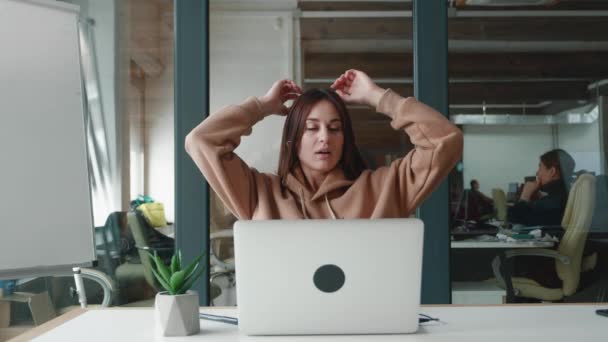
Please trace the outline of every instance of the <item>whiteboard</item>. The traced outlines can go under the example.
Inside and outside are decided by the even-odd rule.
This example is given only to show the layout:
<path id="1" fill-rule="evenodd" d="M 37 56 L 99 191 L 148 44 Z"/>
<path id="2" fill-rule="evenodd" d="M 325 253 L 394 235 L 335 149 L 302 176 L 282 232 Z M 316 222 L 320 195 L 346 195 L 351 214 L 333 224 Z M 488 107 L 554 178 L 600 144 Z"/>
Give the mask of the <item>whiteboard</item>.
<path id="1" fill-rule="evenodd" d="M 93 238 L 93 224 L 85 134 L 83 97 L 81 82 L 78 37 L 78 7 L 50 0 L 36 1 L 0 0 L 0 232 L 0 278 L 16 278 L 71 269 L 72 266 L 90 265 L 95 258 Z"/>

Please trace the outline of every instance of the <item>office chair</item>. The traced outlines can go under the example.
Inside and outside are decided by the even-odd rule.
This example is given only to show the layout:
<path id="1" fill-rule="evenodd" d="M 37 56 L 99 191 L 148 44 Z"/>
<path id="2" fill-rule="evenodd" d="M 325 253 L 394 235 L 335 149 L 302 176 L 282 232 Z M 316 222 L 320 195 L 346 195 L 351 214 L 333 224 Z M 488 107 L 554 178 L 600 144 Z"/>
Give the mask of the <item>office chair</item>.
<path id="1" fill-rule="evenodd" d="M 138 256 L 135 255 L 135 244 L 132 233 L 127 224 L 127 212 L 121 211 L 111 212 L 103 226 L 99 227 L 95 227 L 95 233 L 96 253 L 99 260 L 99 269 L 104 271 L 109 276 L 110 276 L 115 284 L 113 291 L 113 303 L 120 305 L 132 300 L 138 300 L 142 298 L 142 287 L 147 287 L 143 267 Z"/>
<path id="2" fill-rule="evenodd" d="M 120 212 L 113 212 L 108 217 L 104 225 L 94 229 L 95 235 L 96 255 L 100 260 L 100 265 L 109 276 L 114 277 L 116 268 L 120 262 L 119 231 Z"/>
<path id="3" fill-rule="evenodd" d="M 157 252 L 165 262 L 174 254 L 174 240 L 166 238 L 161 234 L 154 231 L 153 228 L 149 227 L 142 214 L 136 211 L 132 211 L 127 214 L 128 226 L 132 233 L 143 270 L 142 271 L 147 284 L 157 291 L 161 289 L 160 284 L 158 284 L 151 270 L 152 265 L 152 261 L 147 253 L 152 253 Z"/>
<path id="4" fill-rule="evenodd" d="M 236 217 L 226 210 L 218 196 L 212 191 L 210 197 L 210 209 L 211 213 L 210 218 L 210 282 L 221 289 L 220 295 L 213 300 L 211 305 L 216 305 L 227 306 L 236 304 L 235 264 L 234 260 L 233 227 Z"/>
<path id="5" fill-rule="evenodd" d="M 151 270 L 152 265 L 152 261 L 148 253 L 153 253 L 156 251 L 163 260 L 168 264 L 175 250 L 173 239 L 168 238 L 154 230 L 154 228 L 150 227 L 141 213 L 137 211 L 132 211 L 127 214 L 129 228 L 131 229 L 140 258 L 142 271 L 145 279 L 148 285 L 157 292 L 164 291 L 154 276 Z M 210 299 L 213 299 L 220 295 L 221 291 L 218 287 L 210 284 Z"/>
<path id="6" fill-rule="evenodd" d="M 575 293 L 578 287 L 580 279 L 580 273 L 592 267 L 593 260 L 597 259 L 597 254 L 583 259 L 583 252 L 595 205 L 595 176 L 588 174 L 582 174 L 576 181 L 570 191 L 562 223 L 565 231 L 557 250 L 545 249 L 533 249 L 511 250 L 506 252 L 506 259 L 522 256 L 528 256 L 547 257 L 555 259 L 555 269 L 559 278 L 562 282 L 562 288 L 550 288 L 540 285 L 537 281 L 528 278 L 512 277 L 514 296 L 537 299 L 544 301 L 558 301 Z M 505 288 L 505 282 L 500 270 L 500 259 L 496 257 L 493 263 L 494 276 L 500 287 Z"/>
<path id="7" fill-rule="evenodd" d="M 492 196 L 494 203 L 495 213 L 497 221 L 506 222 L 507 216 L 507 204 L 505 192 L 499 188 L 493 188 L 492 191 Z"/>

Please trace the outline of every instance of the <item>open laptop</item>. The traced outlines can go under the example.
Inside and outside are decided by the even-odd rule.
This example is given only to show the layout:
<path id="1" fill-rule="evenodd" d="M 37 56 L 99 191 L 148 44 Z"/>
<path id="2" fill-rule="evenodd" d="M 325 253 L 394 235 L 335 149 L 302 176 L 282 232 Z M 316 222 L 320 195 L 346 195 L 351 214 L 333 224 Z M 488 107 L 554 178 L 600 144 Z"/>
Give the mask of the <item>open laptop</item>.
<path id="1" fill-rule="evenodd" d="M 355 220 L 299 220 L 237 221 L 234 228 L 238 318 L 240 330 L 249 335 L 338 334 L 377 334 L 410 333 L 417 331 L 420 299 L 423 235 L 423 222 L 417 219 L 359 219 Z"/>

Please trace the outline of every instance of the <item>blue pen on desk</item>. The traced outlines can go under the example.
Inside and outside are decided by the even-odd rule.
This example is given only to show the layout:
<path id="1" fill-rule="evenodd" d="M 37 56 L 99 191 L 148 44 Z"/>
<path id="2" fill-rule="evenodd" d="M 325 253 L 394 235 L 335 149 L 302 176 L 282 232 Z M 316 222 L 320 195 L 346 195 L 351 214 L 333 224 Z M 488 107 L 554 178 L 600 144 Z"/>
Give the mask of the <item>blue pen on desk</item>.
<path id="1" fill-rule="evenodd" d="M 238 325 L 238 319 L 234 317 L 221 316 L 217 315 L 213 315 L 209 314 L 199 313 L 199 318 L 202 319 L 214 321 L 224 323 L 236 325 Z"/>

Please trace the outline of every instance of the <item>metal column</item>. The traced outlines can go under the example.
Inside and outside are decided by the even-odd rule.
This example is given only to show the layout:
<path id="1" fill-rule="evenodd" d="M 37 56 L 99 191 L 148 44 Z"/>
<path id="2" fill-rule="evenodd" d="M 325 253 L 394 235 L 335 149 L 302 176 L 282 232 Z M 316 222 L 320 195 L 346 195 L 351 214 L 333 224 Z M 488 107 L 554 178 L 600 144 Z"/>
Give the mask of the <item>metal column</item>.
<path id="1" fill-rule="evenodd" d="M 413 0 L 414 96 L 419 100 L 448 116 L 448 85 L 447 62 L 448 45 L 447 36 L 447 0 Z M 443 304 L 451 302 L 450 279 L 450 246 L 449 223 L 449 190 L 447 180 L 444 180 L 434 193 L 423 203 L 418 212 L 418 217 L 424 221 L 425 227 L 422 286 L 422 304 Z"/>
<path id="2" fill-rule="evenodd" d="M 189 262 L 204 251 L 209 252 L 209 186 L 191 159 L 184 150 L 185 137 L 207 115 L 209 108 L 209 8 L 208 1 L 174 0 L 175 52 L 175 77 L 174 81 L 175 121 L 175 206 L 176 248 L 181 250 L 185 262 Z M 209 274 L 208 269 L 193 287 L 198 292 L 201 305 L 209 305 Z M 208 266 L 208 257 L 201 263 Z"/>

